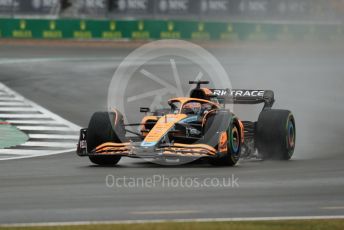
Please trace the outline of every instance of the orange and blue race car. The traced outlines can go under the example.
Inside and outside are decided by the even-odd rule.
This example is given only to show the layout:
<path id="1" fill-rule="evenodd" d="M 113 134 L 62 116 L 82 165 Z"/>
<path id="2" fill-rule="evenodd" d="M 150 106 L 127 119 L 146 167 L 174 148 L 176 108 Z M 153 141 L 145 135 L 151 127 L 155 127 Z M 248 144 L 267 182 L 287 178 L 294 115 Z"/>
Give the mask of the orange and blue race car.
<path id="1" fill-rule="evenodd" d="M 208 81 L 190 81 L 189 84 L 197 84 L 188 97 L 171 98 L 168 102 L 170 108 L 167 110 L 151 111 L 147 108 L 140 108 L 140 112 L 146 113 L 141 122 L 132 124 L 125 124 L 122 114 L 114 108 L 111 112 L 98 112 L 94 113 L 87 128 L 81 129 L 77 150 L 78 156 L 88 156 L 91 162 L 100 165 L 115 165 L 122 157 L 145 158 L 160 161 L 176 161 L 181 163 L 202 158 L 208 160 L 212 165 L 234 166 L 240 158 L 252 158 L 289 160 L 292 156 L 294 151 L 296 134 L 294 114 L 287 110 L 271 109 L 274 102 L 274 93 L 270 90 L 250 90 L 201 88 L 201 84 L 208 84 Z M 224 105 L 229 104 L 260 104 L 264 105 L 257 121 L 242 121 Z M 138 126 L 141 132 L 134 132 L 128 129 L 129 126 Z M 128 133 L 135 133 L 129 137 Z"/>

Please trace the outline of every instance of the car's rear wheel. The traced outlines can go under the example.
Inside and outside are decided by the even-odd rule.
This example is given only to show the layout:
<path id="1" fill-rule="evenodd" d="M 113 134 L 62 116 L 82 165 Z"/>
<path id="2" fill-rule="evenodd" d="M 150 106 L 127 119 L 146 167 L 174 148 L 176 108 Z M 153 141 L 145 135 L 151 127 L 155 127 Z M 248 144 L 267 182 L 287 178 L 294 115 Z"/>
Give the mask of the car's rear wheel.
<path id="1" fill-rule="evenodd" d="M 296 134 L 295 120 L 293 115 L 290 111 L 286 110 L 278 110 L 271 109 L 267 110 L 264 110 L 260 113 L 257 124 L 256 139 L 256 145 L 259 153 L 264 159 L 268 159 L 289 160 L 293 155 L 295 146 Z"/>
<path id="2" fill-rule="evenodd" d="M 123 124 L 123 118 L 120 113 L 116 111 L 115 113 L 101 112 L 97 112 L 92 115 L 87 131 L 87 148 L 89 152 L 94 151 L 96 147 L 106 142 L 112 142 L 121 143 L 125 134 L 122 124 Z M 121 158 L 121 156 L 110 156 L 112 155 L 106 156 L 97 155 L 93 156 L 89 156 L 90 161 L 95 164 L 102 165 L 116 165 Z"/>

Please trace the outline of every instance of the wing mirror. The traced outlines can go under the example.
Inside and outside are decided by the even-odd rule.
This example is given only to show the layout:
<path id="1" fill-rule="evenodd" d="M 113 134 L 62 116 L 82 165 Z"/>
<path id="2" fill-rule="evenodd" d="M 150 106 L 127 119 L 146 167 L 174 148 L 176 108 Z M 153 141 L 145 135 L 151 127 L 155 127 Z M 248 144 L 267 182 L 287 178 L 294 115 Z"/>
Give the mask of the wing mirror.
<path id="1" fill-rule="evenodd" d="M 146 114 L 150 112 L 150 109 L 147 107 L 140 107 L 140 112 L 142 113 L 146 113 Z"/>

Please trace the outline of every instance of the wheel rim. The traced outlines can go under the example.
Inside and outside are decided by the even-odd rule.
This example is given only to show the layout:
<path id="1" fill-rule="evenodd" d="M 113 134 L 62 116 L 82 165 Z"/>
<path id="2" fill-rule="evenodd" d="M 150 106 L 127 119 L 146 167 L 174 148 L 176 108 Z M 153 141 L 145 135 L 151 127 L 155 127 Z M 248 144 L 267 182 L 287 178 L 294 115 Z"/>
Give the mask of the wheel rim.
<path id="1" fill-rule="evenodd" d="M 232 129 L 231 136 L 231 148 L 235 154 L 236 153 L 237 153 L 239 149 L 240 143 L 239 133 L 237 128 L 235 125 Z"/>
<path id="2" fill-rule="evenodd" d="M 288 129 L 288 139 L 287 137 L 288 143 L 288 147 L 292 149 L 294 148 L 295 144 L 295 128 L 293 123 L 292 120 L 289 120 Z"/>

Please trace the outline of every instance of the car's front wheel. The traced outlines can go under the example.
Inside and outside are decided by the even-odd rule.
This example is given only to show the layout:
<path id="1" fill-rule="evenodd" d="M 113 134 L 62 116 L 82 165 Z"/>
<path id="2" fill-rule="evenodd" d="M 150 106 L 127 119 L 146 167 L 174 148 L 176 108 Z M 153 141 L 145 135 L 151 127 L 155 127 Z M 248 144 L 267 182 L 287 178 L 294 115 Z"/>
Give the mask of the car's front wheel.
<path id="1" fill-rule="evenodd" d="M 230 124 L 226 131 L 222 133 L 219 137 L 219 142 L 218 146 L 219 146 L 223 145 L 225 149 L 225 155 L 213 160 L 212 164 L 219 166 L 234 166 L 239 161 L 241 150 L 241 143 L 242 143 L 241 139 L 240 128 L 239 123 L 235 120 L 233 120 Z M 218 147 L 220 151 L 221 147 Z"/>
<path id="2" fill-rule="evenodd" d="M 89 152 L 94 151 L 96 147 L 106 142 L 112 142 L 121 143 L 121 139 L 125 134 L 125 132 L 122 125 L 123 121 L 120 113 L 116 111 L 116 113 L 101 112 L 97 112 L 92 115 L 87 131 L 87 148 Z M 89 156 L 90 161 L 95 164 L 100 165 L 116 165 L 121 158 L 121 156 L 101 156 L 96 155 L 94 156 Z"/>
<path id="3" fill-rule="evenodd" d="M 239 123 L 235 116 L 228 111 L 220 110 L 215 113 L 208 115 L 204 128 L 204 132 L 205 143 L 214 147 L 217 148 L 221 156 L 218 157 L 211 160 L 210 163 L 217 166 L 234 166 L 238 161 L 240 157 L 242 140 L 241 139 L 241 131 Z"/>

